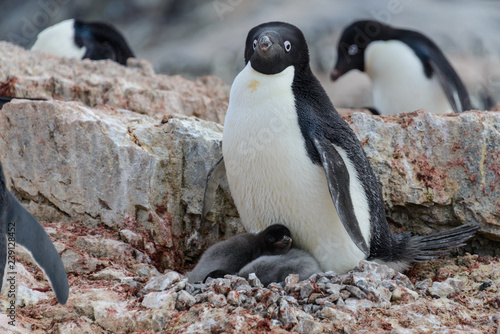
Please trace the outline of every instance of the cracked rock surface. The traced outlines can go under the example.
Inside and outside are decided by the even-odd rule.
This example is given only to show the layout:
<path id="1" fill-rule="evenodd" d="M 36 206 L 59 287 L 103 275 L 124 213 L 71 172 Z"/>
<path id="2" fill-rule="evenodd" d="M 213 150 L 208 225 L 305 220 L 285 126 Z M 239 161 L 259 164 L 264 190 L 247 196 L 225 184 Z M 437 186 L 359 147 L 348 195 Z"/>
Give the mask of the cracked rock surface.
<path id="1" fill-rule="evenodd" d="M 125 67 L 106 61 L 71 60 L 29 52 L 4 42 L 0 45 L 0 94 L 44 98 L 49 101 L 18 100 L 5 105 L 0 112 L 0 155 L 9 188 L 25 207 L 41 221 L 62 257 L 70 281 L 70 297 L 66 306 L 59 305 L 42 272 L 20 248 L 16 249 L 17 273 L 17 322 L 15 328 L 9 327 L 5 312 L 0 312 L 0 331 L 23 333 L 142 332 L 202 333 L 209 332 L 282 332 L 317 333 L 340 332 L 395 333 L 448 332 L 496 333 L 500 316 L 499 309 L 500 171 L 500 112 L 471 112 L 448 116 L 431 115 L 421 111 L 390 117 L 353 113 L 345 118 L 357 134 L 381 183 L 388 217 L 394 230 L 425 234 L 474 220 L 481 224 L 480 234 L 464 249 L 481 255 L 468 255 L 462 249 L 460 255 L 413 266 L 404 275 L 365 261 L 350 274 L 320 273 L 301 283 L 292 275 L 282 284 L 262 285 L 258 277 L 217 279 L 204 284 L 188 284 L 183 274 L 194 265 L 204 249 L 216 242 L 243 231 L 225 179 L 218 188 L 214 208 L 203 223 L 200 218 L 205 179 L 211 167 L 221 156 L 222 125 L 211 121 L 221 121 L 227 105 L 228 87 L 214 77 L 191 81 L 182 78 L 156 75 L 139 60 Z M 9 302 L 4 284 L 0 302 L 0 309 L 5 310 Z"/>

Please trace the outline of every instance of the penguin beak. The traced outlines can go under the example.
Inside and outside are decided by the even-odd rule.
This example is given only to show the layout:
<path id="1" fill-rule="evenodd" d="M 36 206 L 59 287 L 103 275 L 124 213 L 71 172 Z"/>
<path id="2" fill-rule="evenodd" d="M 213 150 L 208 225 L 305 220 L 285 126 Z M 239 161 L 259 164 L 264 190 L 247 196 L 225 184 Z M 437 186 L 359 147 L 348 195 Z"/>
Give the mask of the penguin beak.
<path id="1" fill-rule="evenodd" d="M 258 43 L 259 43 L 259 47 L 261 51 L 267 52 L 267 50 L 271 47 L 272 43 L 271 39 L 266 35 L 264 35 L 260 37 Z"/>
<path id="2" fill-rule="evenodd" d="M 276 242 L 276 245 L 281 247 L 284 248 L 290 246 L 292 242 L 292 238 L 288 236 L 283 236 L 281 239 Z"/>
<path id="3" fill-rule="evenodd" d="M 261 57 L 264 59 L 271 59 L 278 55 L 281 48 L 275 43 L 279 36 L 275 36 L 274 32 L 266 32 L 258 37 L 258 42 L 257 46 L 255 50 L 259 57 Z"/>
<path id="4" fill-rule="evenodd" d="M 336 67 L 332 70 L 332 71 L 330 75 L 330 79 L 333 81 L 335 81 L 339 78 L 344 74 L 342 70 L 340 68 Z"/>

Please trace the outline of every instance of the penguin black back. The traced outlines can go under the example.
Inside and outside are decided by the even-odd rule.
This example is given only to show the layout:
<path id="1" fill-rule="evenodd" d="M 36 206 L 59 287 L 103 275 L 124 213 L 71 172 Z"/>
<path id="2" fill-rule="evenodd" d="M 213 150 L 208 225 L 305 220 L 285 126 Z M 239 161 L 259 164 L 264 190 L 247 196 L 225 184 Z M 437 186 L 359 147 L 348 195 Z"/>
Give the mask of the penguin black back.
<path id="1" fill-rule="evenodd" d="M 434 248 L 425 237 L 413 236 L 409 233 L 397 234 L 392 233 L 387 223 L 383 199 L 379 183 L 355 134 L 350 127 L 337 112 L 320 83 L 307 65 L 302 67 L 301 71 L 296 71 L 292 87 L 296 101 L 296 106 L 299 117 L 299 124 L 304 138 L 323 138 L 320 142 L 329 142 L 345 150 L 348 159 L 355 167 L 357 174 L 365 191 L 370 213 L 370 243 L 368 260 L 377 259 L 387 262 L 403 263 L 401 268 L 405 268 L 407 263 L 430 259 L 446 253 L 443 249 L 448 248 L 462 246 L 466 240 L 472 237 L 480 227 L 476 223 L 472 223 L 428 236 L 429 240 L 439 239 L 442 243 L 436 243 Z M 395 34 L 390 27 L 374 21 L 362 21 L 352 25 L 350 29 L 345 29 L 350 38 L 360 31 L 359 25 L 363 26 L 366 31 L 372 31 L 368 36 L 388 39 L 404 35 L 403 41 L 415 40 L 419 43 L 435 46 L 443 61 L 448 65 L 463 99 L 464 106 L 469 107 L 467 93 L 456 73 L 451 67 L 435 44 L 426 37 L 416 32 L 405 30 L 401 30 Z M 349 198 L 339 197 L 340 205 L 346 211 L 343 215 L 342 220 L 357 221 L 354 212 L 353 203 Z M 312 140 L 307 140 L 306 144 L 308 155 L 314 163 L 321 164 L 322 160 L 320 156 L 321 152 Z M 351 177 L 347 171 L 343 173 L 337 173 L 330 179 L 335 179 L 337 183 L 349 184 Z M 351 237 L 362 248 L 364 244 L 359 232 L 351 224 Z M 353 37 L 362 55 L 368 41 L 361 42 Z M 355 57 L 352 63 L 364 66 L 363 61 L 359 57 Z M 423 51 L 419 56 L 428 62 L 429 59 Z M 328 178 L 329 168 L 323 164 Z M 427 51 L 433 48 L 422 48 Z M 429 71 L 433 70 L 429 65 Z"/>
<path id="2" fill-rule="evenodd" d="M 128 58 L 134 57 L 134 54 L 128 45 L 124 37 L 112 26 L 106 23 L 100 22 L 85 22 L 81 20 L 75 20 L 74 24 L 75 34 L 75 43 L 80 47 L 85 47 L 86 51 L 83 58 L 88 58 L 94 60 L 111 59 L 125 66 Z"/>

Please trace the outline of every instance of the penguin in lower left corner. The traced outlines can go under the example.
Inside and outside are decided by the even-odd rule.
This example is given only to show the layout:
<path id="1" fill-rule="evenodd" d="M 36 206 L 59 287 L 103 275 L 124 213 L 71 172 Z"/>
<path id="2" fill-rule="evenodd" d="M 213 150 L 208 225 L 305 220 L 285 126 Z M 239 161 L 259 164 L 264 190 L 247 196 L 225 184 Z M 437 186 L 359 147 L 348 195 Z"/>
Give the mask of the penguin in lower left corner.
<path id="1" fill-rule="evenodd" d="M 0 162 L 0 290 L 3 283 L 3 279 L 6 273 L 15 271 L 15 262 L 11 258 L 16 246 L 20 245 L 28 251 L 36 263 L 42 270 L 48 279 L 56 295 L 58 302 L 64 305 L 68 299 L 69 293 L 69 286 L 66 272 L 62 261 L 57 251 L 49 237 L 41 225 L 14 197 L 7 188 L 2 165 Z"/>
<path id="2" fill-rule="evenodd" d="M 273 223 L 281 222 L 289 228 L 297 247 L 306 251 L 318 261 L 323 271 L 332 270 L 342 275 L 357 266 L 361 260 L 367 259 L 386 264 L 397 270 L 405 270 L 410 263 L 434 258 L 445 253 L 448 248 L 460 246 L 478 230 L 479 225 L 472 223 L 442 232 L 424 236 L 393 233 L 387 223 L 382 193 L 377 179 L 355 133 L 338 113 L 310 67 L 308 47 L 303 33 L 296 26 L 283 22 L 268 22 L 252 28 L 247 35 L 244 54 L 245 66 L 233 82 L 224 126 L 222 145 L 223 158 L 211 172 L 206 189 L 215 190 L 216 178 L 212 174 L 222 174 L 225 169 L 230 190 L 242 222 L 248 231 L 260 230 Z M 205 192 L 205 214 L 214 198 Z"/>
<path id="3" fill-rule="evenodd" d="M 469 94 L 459 76 L 438 46 L 430 38 L 419 32 L 411 30 L 396 28 L 374 20 L 360 20 L 349 25 L 342 32 L 337 48 L 337 61 L 331 73 L 331 79 L 335 81 L 348 72 L 355 69 L 364 72 L 370 77 L 372 85 L 372 93 L 374 108 L 382 114 L 394 114 L 422 109 L 432 113 L 458 113 L 472 109 Z"/>
<path id="4" fill-rule="evenodd" d="M 77 19 L 68 19 L 47 28 L 39 33 L 35 42 L 30 50 L 38 50 L 63 57 L 83 59 L 87 58 L 93 60 L 111 59 L 120 64 L 126 65 L 127 59 L 135 56 L 122 34 L 115 28 L 109 24 L 102 22 L 88 22 Z"/>

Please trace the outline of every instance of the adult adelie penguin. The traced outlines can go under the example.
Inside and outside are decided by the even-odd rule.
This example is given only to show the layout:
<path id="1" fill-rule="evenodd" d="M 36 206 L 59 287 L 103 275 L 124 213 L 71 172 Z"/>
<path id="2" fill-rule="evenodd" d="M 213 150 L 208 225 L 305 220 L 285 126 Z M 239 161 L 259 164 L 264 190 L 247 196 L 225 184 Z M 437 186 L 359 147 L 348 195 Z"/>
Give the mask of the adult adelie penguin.
<path id="1" fill-rule="evenodd" d="M 453 68 L 439 48 L 434 42 L 419 32 L 403 29 L 397 29 L 376 21 L 369 20 L 355 21 L 344 30 L 339 41 L 337 49 L 338 58 L 335 66 L 331 74 L 331 79 L 336 80 L 344 74 L 353 69 L 364 71 L 370 77 L 372 84 L 372 92 L 374 107 L 382 114 L 394 114 L 422 109 L 435 113 L 459 113 L 463 111 L 472 109 L 466 88 Z"/>
<path id="2" fill-rule="evenodd" d="M 28 250 L 39 267 L 43 270 L 55 292 L 57 300 L 64 305 L 68 299 L 69 287 L 66 272 L 61 259 L 58 253 L 47 234 L 39 223 L 12 195 L 8 190 L 3 172 L 2 164 L 0 162 L 0 291 L 3 280 L 3 276 L 7 273 L 15 271 L 15 264 L 12 260 L 14 250 L 17 245 L 21 245 Z"/>
<path id="3" fill-rule="evenodd" d="M 308 49 L 303 33 L 295 26 L 281 22 L 268 22 L 255 27 L 248 33 L 244 52 L 246 66 L 236 77 L 231 88 L 229 104 L 224 126 L 222 147 L 224 163 L 231 192 L 242 221 L 248 231 L 257 231 L 275 223 L 286 224 L 294 238 L 295 245 L 314 256 L 324 271 L 333 270 L 338 273 L 345 273 L 366 258 L 385 263 L 401 271 L 411 262 L 425 260 L 442 254 L 444 248 L 458 246 L 474 234 L 479 226 L 469 225 L 424 237 L 392 233 L 387 224 L 380 187 L 357 138 L 349 126 L 336 111 L 321 85 L 310 69 Z M 214 172 L 219 173 L 223 168 L 215 168 Z"/>
<path id="4" fill-rule="evenodd" d="M 87 22 L 75 19 L 68 19 L 47 28 L 38 34 L 37 39 L 31 49 L 38 50 L 64 57 L 81 59 L 88 58 L 94 60 L 111 59 L 125 66 L 127 59 L 134 56 L 124 37 L 113 27 L 107 23 L 97 22 Z"/>

